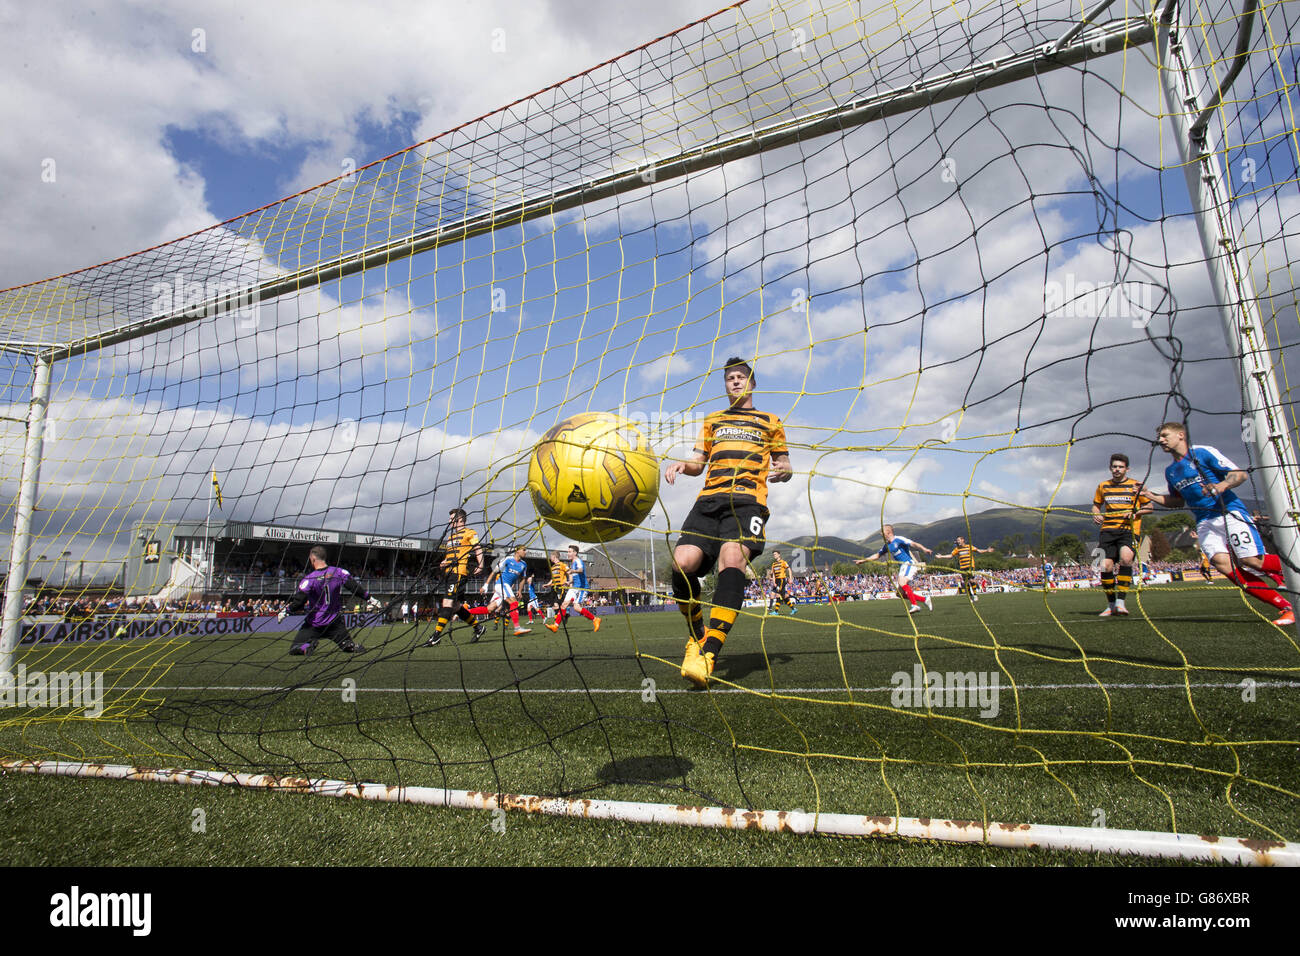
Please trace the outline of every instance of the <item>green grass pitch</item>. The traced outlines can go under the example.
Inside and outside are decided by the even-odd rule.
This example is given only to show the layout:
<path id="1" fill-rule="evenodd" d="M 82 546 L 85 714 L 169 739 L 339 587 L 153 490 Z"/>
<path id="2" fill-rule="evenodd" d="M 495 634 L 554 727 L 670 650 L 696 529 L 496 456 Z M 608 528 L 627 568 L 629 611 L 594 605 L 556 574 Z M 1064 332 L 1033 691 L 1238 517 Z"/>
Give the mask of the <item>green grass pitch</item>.
<path id="1" fill-rule="evenodd" d="M 431 625 L 372 627 L 354 634 L 370 651 L 352 658 L 326 645 L 308 659 L 287 656 L 288 635 L 211 638 L 177 645 L 32 648 L 19 660 L 31 669 L 105 669 L 118 687 L 149 686 L 150 713 L 128 720 L 12 721 L 0 734 L 7 755 L 275 773 L 464 789 L 683 804 L 1163 830 L 1299 840 L 1300 658 L 1293 632 L 1276 629 L 1231 589 L 1184 585 L 1133 594 L 1128 619 L 1098 619 L 1103 599 L 1097 591 L 986 595 L 974 608 L 965 597 L 944 597 L 909 619 L 899 601 L 802 606 L 795 617 L 745 613 L 732 632 L 709 692 L 691 688 L 677 675 L 685 631 L 677 612 L 606 616 L 598 634 L 580 617 L 554 636 L 539 625 L 519 639 L 498 628 L 476 645 L 458 628 L 435 649 L 420 646 Z M 9 860 L 22 863 L 592 863 L 1048 863 L 1089 861 L 1077 854 L 1008 853 L 987 848 L 719 833 L 510 816 L 503 834 L 484 814 L 248 792 L 6 775 L 0 787 L 13 826 L 3 839 Z M 899 688 L 920 672 L 971 675 L 985 691 L 930 701 Z M 205 809 L 206 831 L 194 830 L 194 809 Z M 40 836 L 53 832 L 70 834 L 59 846 Z"/>

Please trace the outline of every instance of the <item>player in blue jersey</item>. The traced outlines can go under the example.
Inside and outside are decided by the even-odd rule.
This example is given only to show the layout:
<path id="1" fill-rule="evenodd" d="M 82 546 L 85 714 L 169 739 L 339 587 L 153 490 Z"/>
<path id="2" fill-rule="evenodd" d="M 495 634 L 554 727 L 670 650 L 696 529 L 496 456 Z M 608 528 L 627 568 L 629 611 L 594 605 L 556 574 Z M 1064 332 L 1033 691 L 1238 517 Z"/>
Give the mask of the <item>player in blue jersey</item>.
<path id="1" fill-rule="evenodd" d="M 527 603 L 526 610 L 529 622 L 533 621 L 534 613 L 544 617 L 545 615 L 543 607 L 534 587 L 534 578 L 530 575 L 527 579 Z"/>
<path id="2" fill-rule="evenodd" d="M 1043 581 L 1043 585 L 1045 590 L 1052 586 L 1054 577 L 1054 566 L 1051 562 L 1044 561 L 1042 565 Z"/>
<path id="3" fill-rule="evenodd" d="M 1186 425 L 1178 422 L 1166 422 L 1160 426 L 1157 439 L 1159 446 L 1174 458 L 1165 471 L 1169 491 L 1163 495 L 1148 492 L 1148 497 L 1165 508 L 1188 508 L 1197 520 L 1197 536 L 1200 547 L 1217 570 L 1243 588 L 1248 595 L 1283 612 L 1273 623 L 1278 626 L 1295 625 L 1293 606 L 1253 572 L 1263 572 L 1281 584 L 1281 562 L 1277 554 L 1267 554 L 1261 536 L 1245 506 L 1232 490 L 1247 480 L 1248 474 L 1212 447 L 1188 445 Z"/>
<path id="4" fill-rule="evenodd" d="M 496 568 L 492 573 L 485 588 L 491 595 L 487 605 L 470 609 L 471 613 L 491 615 L 506 610 L 514 628 L 514 636 L 520 636 L 531 633 L 530 629 L 521 627 L 519 620 L 519 599 L 527 574 L 527 568 L 524 558 L 525 550 L 522 546 L 516 548 L 512 556 L 501 559 Z"/>
<path id="5" fill-rule="evenodd" d="M 309 560 L 312 570 L 299 582 L 294 598 L 276 616 L 281 623 L 287 616 L 307 610 L 302 626 L 291 642 L 290 655 L 306 655 L 312 653 L 321 637 L 331 639 L 344 653 L 361 653 L 366 649 L 351 640 L 342 617 L 342 592 L 345 590 L 360 597 L 372 611 L 379 609 L 382 602 L 368 594 L 365 588 L 359 585 L 346 570 L 329 566 L 325 547 L 316 546 L 311 549 Z"/>
<path id="6" fill-rule="evenodd" d="M 932 555 L 933 551 L 924 545 L 895 533 L 892 525 L 885 525 L 882 529 L 884 544 L 876 554 L 857 560 L 854 564 L 861 564 L 888 556 L 899 562 L 900 567 L 897 576 L 897 588 L 900 596 L 909 602 L 908 613 L 916 613 L 922 605 L 933 611 L 932 599 L 928 596 L 922 598 L 910 587 L 910 581 L 919 572 L 919 567 L 911 552 L 913 548 Z"/>
<path id="7" fill-rule="evenodd" d="M 594 633 L 600 630 L 600 621 L 591 611 L 582 606 L 582 602 L 586 595 L 588 586 L 585 565 L 576 545 L 569 545 L 568 552 L 569 586 L 552 623 L 546 623 L 546 627 L 553 632 L 557 632 L 560 624 L 566 619 L 566 608 L 570 608 L 575 612 L 592 621 Z"/>

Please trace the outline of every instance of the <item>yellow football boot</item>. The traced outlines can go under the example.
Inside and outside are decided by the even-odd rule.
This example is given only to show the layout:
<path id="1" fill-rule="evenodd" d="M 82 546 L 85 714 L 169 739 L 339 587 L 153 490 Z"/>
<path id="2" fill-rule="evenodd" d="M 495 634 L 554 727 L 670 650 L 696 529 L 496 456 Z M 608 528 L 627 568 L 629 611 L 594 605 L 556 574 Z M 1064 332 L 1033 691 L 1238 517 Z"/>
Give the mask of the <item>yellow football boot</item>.
<path id="1" fill-rule="evenodd" d="M 681 667 L 681 675 L 696 686 L 702 688 L 707 687 L 708 679 L 714 669 L 715 655 L 711 652 L 701 654 L 700 649 L 702 642 L 688 641 L 686 656 Z"/>

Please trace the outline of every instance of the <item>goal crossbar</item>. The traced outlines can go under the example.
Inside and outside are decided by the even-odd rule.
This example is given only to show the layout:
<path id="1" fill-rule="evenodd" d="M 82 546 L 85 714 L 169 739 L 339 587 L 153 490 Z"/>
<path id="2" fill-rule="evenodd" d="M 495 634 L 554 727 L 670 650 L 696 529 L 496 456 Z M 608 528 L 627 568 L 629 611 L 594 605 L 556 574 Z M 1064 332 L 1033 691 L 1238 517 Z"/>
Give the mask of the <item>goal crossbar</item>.
<path id="1" fill-rule="evenodd" d="M 532 221 L 646 187 L 650 184 L 683 177 L 795 143 L 916 110 L 1153 42 L 1157 33 L 1152 19 L 1134 16 L 1083 30 L 1066 43 L 1057 41 L 985 61 L 809 114 L 718 140 L 669 159 L 655 160 L 549 193 L 501 204 L 481 215 L 415 232 L 410 236 L 378 244 L 169 311 L 143 321 L 52 348 L 46 355 L 52 361 L 77 356 L 258 302 L 266 301 L 379 267 L 511 225 Z"/>

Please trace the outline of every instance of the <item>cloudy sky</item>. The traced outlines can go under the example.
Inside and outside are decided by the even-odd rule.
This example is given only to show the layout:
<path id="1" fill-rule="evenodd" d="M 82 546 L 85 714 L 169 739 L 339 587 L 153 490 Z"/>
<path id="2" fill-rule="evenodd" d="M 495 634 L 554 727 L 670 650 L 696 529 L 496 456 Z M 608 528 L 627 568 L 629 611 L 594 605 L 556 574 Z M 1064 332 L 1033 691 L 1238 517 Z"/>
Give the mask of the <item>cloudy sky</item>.
<path id="1" fill-rule="evenodd" d="M 199 233 L 119 265 L 37 288 L 51 321 L 30 332 L 52 342 L 171 311 L 195 284 L 203 296 L 311 268 L 321 258 L 443 227 L 614 172 L 644 170 L 643 188 L 519 222 L 355 275 L 58 363 L 41 488 L 41 551 L 119 557 L 137 521 L 204 515 L 211 468 L 222 477 L 226 518 L 436 536 L 449 507 L 463 500 L 503 538 L 528 538 L 536 524 L 518 465 L 540 433 L 575 411 L 618 410 L 644 425 L 661 456 L 683 456 L 703 416 L 720 405 L 722 360 L 732 354 L 758 357 L 759 405 L 786 420 L 796 480 L 773 491 L 770 537 L 869 535 L 883 520 L 923 520 L 1011 503 L 1039 506 L 1089 500 L 1112 450 L 1126 450 L 1158 486 L 1164 462 L 1148 445 L 1155 424 L 1191 407 L 1194 436 L 1246 464 L 1240 414 L 1181 174 L 1176 162 L 1149 51 L 1130 52 L 666 181 L 654 177 L 655 162 L 726 136 L 1059 36 L 1062 22 L 998 21 L 999 8 L 901 22 L 891 5 L 755 1 L 583 76 L 560 82 L 712 12 L 720 0 L 624 4 L 615 18 L 591 2 L 385 2 L 365 4 L 315 3 L 0 4 L 0 182 L 0 289 L 70 272 Z M 1280 199 L 1247 189 L 1242 208 L 1258 247 L 1256 283 L 1286 297 L 1285 223 L 1298 221 L 1294 189 Z M 1234 123 L 1230 168 L 1283 182 L 1294 178 L 1295 157 L 1267 149 L 1275 106 L 1264 100 Z M 645 527 L 661 535 L 679 526 L 699 485 L 686 480 L 667 490 Z M 24 415 L 31 364 L 6 358 L 5 416 Z M 21 434 L 3 432 L 5 498 L 14 498 Z M 62 296 L 96 319 L 69 325 Z M 433 137 L 432 143 L 367 169 L 366 164 Z"/>

